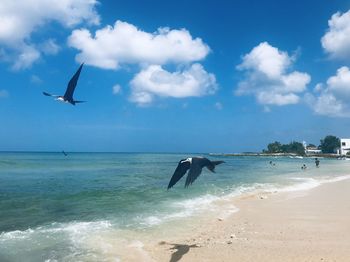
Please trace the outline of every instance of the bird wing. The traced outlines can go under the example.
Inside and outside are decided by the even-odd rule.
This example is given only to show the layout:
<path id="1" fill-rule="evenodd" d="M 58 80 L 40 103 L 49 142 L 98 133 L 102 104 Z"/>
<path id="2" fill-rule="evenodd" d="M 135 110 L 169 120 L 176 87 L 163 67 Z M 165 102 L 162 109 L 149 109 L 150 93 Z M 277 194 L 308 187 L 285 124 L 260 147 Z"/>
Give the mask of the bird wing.
<path id="1" fill-rule="evenodd" d="M 185 174 L 190 167 L 191 166 L 190 162 L 186 161 L 180 161 L 168 185 L 168 188 L 166 189 L 169 189 L 175 185 Z"/>
<path id="2" fill-rule="evenodd" d="M 61 97 L 58 95 L 53 95 L 46 92 L 44 92 L 42 93 L 46 96 L 57 97 Z"/>
<path id="3" fill-rule="evenodd" d="M 77 84 L 80 74 L 82 68 L 84 64 L 85 63 L 82 63 L 76 72 L 70 80 L 67 86 L 66 93 L 65 91 L 64 98 L 66 98 L 68 100 L 73 100 L 73 94 Z"/>
<path id="4" fill-rule="evenodd" d="M 192 158 L 192 163 L 188 174 L 186 179 L 185 186 L 186 188 L 190 185 L 198 178 L 202 171 L 203 165 L 202 161 L 203 160 L 199 159 Z"/>

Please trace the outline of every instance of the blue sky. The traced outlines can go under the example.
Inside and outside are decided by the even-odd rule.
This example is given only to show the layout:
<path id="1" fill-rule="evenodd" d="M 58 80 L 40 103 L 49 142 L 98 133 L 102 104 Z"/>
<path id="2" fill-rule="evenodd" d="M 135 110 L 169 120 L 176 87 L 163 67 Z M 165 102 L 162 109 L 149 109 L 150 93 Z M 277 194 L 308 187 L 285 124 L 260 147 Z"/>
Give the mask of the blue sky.
<path id="1" fill-rule="evenodd" d="M 287 143 L 293 140 L 319 144 L 319 140 L 329 134 L 350 138 L 350 1 L 122 1 L 68 0 L 64 2 L 43 0 L 14 1 L 4 0 L 0 5 L 0 150 L 68 151 L 226 152 L 259 151 L 275 140 Z M 64 104 L 42 95 L 42 91 L 62 95 L 69 80 L 81 62 L 85 62 L 75 94 L 75 99 L 89 102 L 75 106 Z"/>

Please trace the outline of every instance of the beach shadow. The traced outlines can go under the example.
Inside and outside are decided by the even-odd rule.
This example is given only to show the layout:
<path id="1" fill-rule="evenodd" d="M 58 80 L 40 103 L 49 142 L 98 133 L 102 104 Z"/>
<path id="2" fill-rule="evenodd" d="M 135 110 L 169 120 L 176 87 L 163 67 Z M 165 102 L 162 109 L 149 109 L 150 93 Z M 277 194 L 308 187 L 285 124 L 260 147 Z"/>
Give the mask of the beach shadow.
<path id="1" fill-rule="evenodd" d="M 176 250 L 172 255 L 170 261 L 171 262 L 176 262 L 180 260 L 185 254 L 189 252 L 191 248 L 196 248 L 200 247 L 196 244 L 189 245 L 183 244 L 179 244 L 162 242 L 160 243 L 161 245 L 166 244 L 174 246 L 169 249 L 172 250 Z"/>

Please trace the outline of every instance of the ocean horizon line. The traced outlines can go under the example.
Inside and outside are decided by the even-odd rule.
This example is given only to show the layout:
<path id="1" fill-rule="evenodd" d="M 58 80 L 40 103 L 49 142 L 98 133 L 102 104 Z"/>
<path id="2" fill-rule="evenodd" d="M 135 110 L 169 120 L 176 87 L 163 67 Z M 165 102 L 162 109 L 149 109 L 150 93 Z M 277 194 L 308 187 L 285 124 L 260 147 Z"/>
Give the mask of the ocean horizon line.
<path id="1" fill-rule="evenodd" d="M 0 150 L 0 153 L 62 153 L 63 151 L 67 153 L 94 153 L 99 154 L 97 153 L 106 154 L 207 154 L 205 155 L 212 154 L 237 154 L 235 153 L 221 153 L 201 152 L 189 152 L 191 151 L 183 152 L 176 152 L 166 151 L 168 152 L 156 151 L 78 151 L 60 150 L 54 151 L 48 150 L 50 151 L 30 150 Z"/>

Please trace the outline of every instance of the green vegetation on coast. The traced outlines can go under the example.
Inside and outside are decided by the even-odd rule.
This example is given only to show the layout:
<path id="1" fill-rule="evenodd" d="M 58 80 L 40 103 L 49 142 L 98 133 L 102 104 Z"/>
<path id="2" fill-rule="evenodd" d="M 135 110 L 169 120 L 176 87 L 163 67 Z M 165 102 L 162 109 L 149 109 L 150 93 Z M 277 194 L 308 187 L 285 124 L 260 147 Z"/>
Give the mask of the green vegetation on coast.
<path id="1" fill-rule="evenodd" d="M 338 137 L 331 135 L 327 135 L 326 137 L 320 140 L 320 145 L 318 146 L 311 144 L 304 146 L 302 142 L 293 141 L 288 144 L 283 144 L 277 141 L 268 144 L 266 149 L 262 150 L 262 152 L 254 152 L 232 153 L 221 153 L 219 154 L 211 153 L 211 155 L 237 156 L 308 156 L 312 157 L 315 156 L 319 156 L 333 158 L 337 158 L 340 156 L 336 153 L 340 146 L 340 140 Z M 310 149 L 314 149 L 313 153 Z"/>

